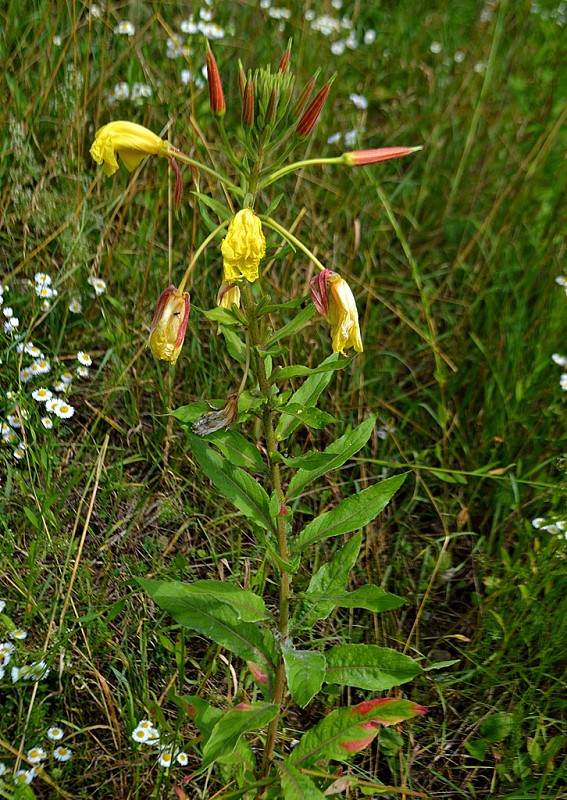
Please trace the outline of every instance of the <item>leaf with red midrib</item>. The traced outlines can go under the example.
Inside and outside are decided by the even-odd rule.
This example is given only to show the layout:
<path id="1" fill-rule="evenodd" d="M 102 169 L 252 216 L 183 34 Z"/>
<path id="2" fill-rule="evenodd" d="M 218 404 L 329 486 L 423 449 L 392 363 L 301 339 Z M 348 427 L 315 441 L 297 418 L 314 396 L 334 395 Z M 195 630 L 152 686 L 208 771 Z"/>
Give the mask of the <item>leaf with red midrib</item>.
<path id="1" fill-rule="evenodd" d="M 367 747 L 376 735 L 380 725 L 386 726 L 399 723 L 416 715 L 426 713 L 426 709 L 412 701 L 381 698 L 362 702 L 354 707 L 339 709 L 332 712 L 304 735 L 288 759 L 291 764 L 305 766 L 326 758 L 338 761 L 347 761 L 351 755 Z"/>

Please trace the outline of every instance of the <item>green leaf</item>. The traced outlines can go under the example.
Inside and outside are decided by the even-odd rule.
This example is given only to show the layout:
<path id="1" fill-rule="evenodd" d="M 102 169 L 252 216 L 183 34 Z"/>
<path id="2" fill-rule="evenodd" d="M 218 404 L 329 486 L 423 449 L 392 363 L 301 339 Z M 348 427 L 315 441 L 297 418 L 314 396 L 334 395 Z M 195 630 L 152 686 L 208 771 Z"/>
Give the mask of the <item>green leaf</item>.
<path id="1" fill-rule="evenodd" d="M 188 432 L 188 435 L 194 456 L 202 470 L 215 486 L 217 490 L 234 504 L 237 509 L 262 528 L 275 532 L 270 512 L 268 495 L 259 483 L 251 476 L 241 468 L 232 464 L 222 455 L 213 449 L 209 444 L 198 437 Z"/>
<path id="2" fill-rule="evenodd" d="M 197 695 L 184 694 L 182 698 L 186 705 L 187 712 L 190 718 L 194 720 L 195 724 L 202 736 L 203 742 L 206 742 L 210 736 L 214 726 L 218 720 L 223 715 L 220 709 L 210 706 L 207 702 Z"/>
<path id="3" fill-rule="evenodd" d="M 222 757 L 233 753 L 242 735 L 250 731 L 260 730 L 275 718 L 279 710 L 278 705 L 265 703 L 255 703 L 247 705 L 243 704 L 239 707 L 233 708 L 221 717 L 215 725 L 208 740 L 203 749 L 201 768 L 206 768 L 217 761 Z"/>
<path id="4" fill-rule="evenodd" d="M 373 645 L 357 644 L 345 644 L 330 648 L 325 654 L 327 665 L 325 673 L 325 682 L 330 683 L 352 686 L 371 691 L 383 691 L 411 680 L 422 671 L 419 665 L 411 657 L 401 654 L 394 650 Z"/>
<path id="5" fill-rule="evenodd" d="M 310 598 L 320 603 L 326 601 L 334 606 L 346 608 L 362 608 L 377 613 L 398 608 L 406 603 L 405 599 L 399 597 L 388 593 L 380 587 L 372 585 L 365 585 L 351 592 L 333 592 L 320 595 L 315 594 Z"/>
<path id="6" fill-rule="evenodd" d="M 260 629 L 256 623 L 246 622 L 241 619 L 237 610 L 227 603 L 204 593 L 192 592 L 190 586 L 176 581 L 163 581 L 138 578 L 137 582 L 150 596 L 161 609 L 169 612 L 178 623 L 203 635 L 247 661 L 253 661 L 262 671 L 273 675 L 275 655 L 275 641 L 271 631 Z"/>
<path id="7" fill-rule="evenodd" d="M 306 307 L 301 310 L 293 319 L 275 332 L 268 341 L 267 347 L 271 346 L 276 342 L 296 332 L 307 324 L 311 318 L 316 312 L 316 310 L 313 304 L 309 303 Z"/>
<path id="8" fill-rule="evenodd" d="M 481 724 L 479 730 L 480 734 L 489 742 L 495 744 L 501 742 L 511 733 L 513 724 L 513 719 L 512 715 L 506 712 L 497 712 L 487 717 Z"/>
<path id="9" fill-rule="evenodd" d="M 297 468 L 301 467 L 307 470 L 323 468 L 333 460 L 333 456 L 316 451 L 310 451 L 308 452 L 296 457 L 288 457 L 278 454 L 279 457 L 288 467 Z"/>
<path id="10" fill-rule="evenodd" d="M 340 467 L 366 444 L 371 435 L 376 423 L 376 416 L 374 415 L 367 419 L 359 426 L 338 439 L 330 445 L 323 451 L 323 455 L 334 457 L 325 465 L 315 469 L 305 468 L 301 469 L 293 476 L 286 493 L 287 498 L 297 497 L 304 489 L 322 475 L 332 470 Z"/>
<path id="11" fill-rule="evenodd" d="M 285 666 L 285 671 L 290 692 L 294 701 L 303 709 L 320 690 L 325 678 L 326 659 L 323 653 L 315 651 L 301 651 L 285 645 L 281 647 Z"/>
<path id="12" fill-rule="evenodd" d="M 288 760 L 278 765 L 281 777 L 281 785 L 283 793 L 283 800 L 325 800 L 325 796 L 316 786 L 310 778 L 291 765 Z"/>
<path id="13" fill-rule="evenodd" d="M 356 530 L 361 528 L 370 522 L 381 512 L 404 481 L 407 473 L 392 477 L 363 490 L 357 494 L 346 498 L 334 509 L 318 516 L 307 525 L 300 534 L 291 550 L 292 555 L 321 540 Z"/>
<path id="14" fill-rule="evenodd" d="M 233 218 L 233 214 L 229 208 L 224 204 L 209 196 L 199 192 L 194 191 L 191 193 L 198 198 L 199 202 L 214 211 L 220 220 L 227 221 Z"/>
<path id="15" fill-rule="evenodd" d="M 424 708 L 410 701 L 382 698 L 363 702 L 353 707 L 338 709 L 330 713 L 304 735 L 286 762 L 299 766 L 311 765 L 322 759 L 331 759 L 339 761 L 347 761 L 354 754 L 365 748 L 373 740 L 379 729 L 378 725 L 392 725 L 425 712 Z"/>
<path id="16" fill-rule="evenodd" d="M 263 599 L 251 591 L 242 589 L 235 585 L 228 582 L 211 580 L 202 580 L 183 585 L 194 594 L 213 598 L 229 604 L 233 609 L 237 611 L 241 619 L 248 622 L 256 622 L 268 618 L 269 615 Z"/>
<path id="17" fill-rule="evenodd" d="M 483 740 L 477 739 L 475 740 L 468 740 L 463 743 L 465 748 L 471 757 L 485 763 L 489 748 L 489 744 Z"/>
<path id="18" fill-rule="evenodd" d="M 235 332 L 231 328 L 221 324 L 221 331 L 225 340 L 228 352 L 230 356 L 242 365 L 246 365 L 246 345 Z"/>
<path id="19" fill-rule="evenodd" d="M 319 374 L 313 375 L 306 379 L 300 387 L 294 393 L 290 399 L 290 401 L 304 407 L 311 407 L 315 405 L 319 397 L 331 381 L 333 372 L 325 372 Z M 289 414 L 283 413 L 278 424 L 276 431 L 276 437 L 279 442 L 290 436 L 300 423 L 297 418 Z M 340 358 L 339 354 L 334 353 L 322 362 L 324 364 L 336 362 Z"/>
<path id="20" fill-rule="evenodd" d="M 212 442 L 219 448 L 228 461 L 234 465 L 257 472 L 266 472 L 266 465 L 261 454 L 256 446 L 238 432 L 229 428 L 228 430 L 219 430 L 205 437 L 205 440 Z"/>
<path id="21" fill-rule="evenodd" d="M 170 412 L 170 415 L 177 419 L 183 425 L 191 425 L 204 414 L 211 411 L 211 406 L 219 409 L 223 407 L 227 400 L 217 399 L 219 400 L 211 400 L 211 405 L 207 402 L 201 401 L 196 402 L 182 406 Z"/>
<path id="22" fill-rule="evenodd" d="M 236 315 L 229 309 L 219 307 L 202 311 L 203 315 L 210 321 L 217 322 L 223 325 L 232 326 L 240 323 L 240 321 Z"/>
<path id="23" fill-rule="evenodd" d="M 309 586 L 292 622 L 292 627 L 311 628 L 319 619 L 326 619 L 335 607 L 334 603 L 328 601 L 327 595 L 337 593 L 342 590 L 348 579 L 350 572 L 357 560 L 362 540 L 362 533 L 358 532 L 344 546 L 336 550 L 330 561 L 322 565 L 318 571 L 312 576 Z"/>
<path id="24" fill-rule="evenodd" d="M 275 377 L 278 381 L 296 377 L 304 377 L 330 371 L 333 372 L 346 367 L 355 359 L 355 356 L 347 358 L 342 358 L 338 361 L 330 363 L 323 363 L 317 367 L 311 368 L 299 365 L 295 366 L 284 367 L 280 369 Z"/>
<path id="25" fill-rule="evenodd" d="M 290 402 L 281 408 L 282 415 L 291 415 L 309 427 L 320 429 L 331 423 L 337 422 L 331 415 L 317 408 Z"/>

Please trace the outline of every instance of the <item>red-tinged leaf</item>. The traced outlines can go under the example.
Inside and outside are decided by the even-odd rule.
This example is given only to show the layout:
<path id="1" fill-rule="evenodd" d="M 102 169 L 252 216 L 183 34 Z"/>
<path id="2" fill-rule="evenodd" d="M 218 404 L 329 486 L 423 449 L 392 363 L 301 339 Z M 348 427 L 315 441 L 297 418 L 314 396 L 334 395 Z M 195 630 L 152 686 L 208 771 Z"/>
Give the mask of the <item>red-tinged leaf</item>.
<path id="1" fill-rule="evenodd" d="M 202 757 L 202 768 L 205 768 L 222 758 L 233 753 L 236 748 L 241 736 L 245 733 L 262 729 L 274 719 L 279 710 L 278 706 L 266 703 L 246 704 L 244 708 L 235 707 L 222 716 L 215 725 L 208 740 L 203 748 Z"/>
<path id="2" fill-rule="evenodd" d="M 303 736 L 300 742 L 287 760 L 297 766 L 305 766 L 318 761 L 323 758 L 346 762 L 351 755 L 365 748 L 377 734 L 380 724 L 385 726 L 399 723 L 416 715 L 426 713 L 426 709 L 412 701 L 383 698 L 363 702 L 354 707 L 339 709 L 332 712 Z"/>
<path id="3" fill-rule="evenodd" d="M 248 661 L 247 664 L 251 671 L 255 681 L 262 685 L 267 686 L 269 682 L 267 674 L 261 670 L 258 666 L 251 661 Z"/>

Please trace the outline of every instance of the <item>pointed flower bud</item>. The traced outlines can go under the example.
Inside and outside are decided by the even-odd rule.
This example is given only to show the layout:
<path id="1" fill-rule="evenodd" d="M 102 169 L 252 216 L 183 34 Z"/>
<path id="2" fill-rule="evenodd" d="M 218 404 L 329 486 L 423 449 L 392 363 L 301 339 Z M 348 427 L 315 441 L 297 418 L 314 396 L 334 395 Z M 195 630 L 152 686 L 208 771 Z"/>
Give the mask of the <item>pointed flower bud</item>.
<path id="1" fill-rule="evenodd" d="M 319 117 L 330 90 L 333 80 L 332 78 L 317 94 L 302 116 L 297 125 L 296 132 L 299 137 L 304 138 L 310 134 L 315 124 Z"/>
<path id="2" fill-rule="evenodd" d="M 276 71 L 277 72 L 285 73 L 287 70 L 289 65 L 291 53 L 291 38 L 288 43 L 288 46 L 281 59 Z"/>
<path id="3" fill-rule="evenodd" d="M 144 126 L 126 121 L 114 121 L 102 127 L 96 132 L 94 141 L 90 149 L 90 154 L 97 164 L 102 165 L 107 176 L 114 174 L 118 169 L 117 155 L 119 155 L 123 163 L 130 172 L 137 168 L 144 158 L 148 155 L 168 156 L 169 150 L 169 144 Z"/>
<path id="4" fill-rule="evenodd" d="M 292 110 L 292 117 L 294 120 L 299 118 L 303 113 L 311 95 L 317 79 L 320 69 L 317 69 L 314 75 L 309 80 L 301 92 Z"/>
<path id="5" fill-rule="evenodd" d="M 217 295 L 217 305 L 222 308 L 230 309 L 234 303 L 239 308 L 240 306 L 240 288 L 236 285 L 223 281 Z"/>
<path id="6" fill-rule="evenodd" d="M 259 264 L 265 253 L 265 239 L 262 229 L 261 221 L 249 207 L 238 212 L 230 223 L 227 233 L 221 244 L 224 267 L 224 280 L 232 284 L 245 278 L 250 282 L 257 280 Z"/>
<path id="7" fill-rule="evenodd" d="M 190 306 L 189 293 L 180 291 L 171 284 L 161 295 L 151 324 L 149 342 L 150 349 L 155 357 L 175 364 L 177 360 L 183 344 L 189 316 Z"/>
<path id="8" fill-rule="evenodd" d="M 206 61 L 210 106 L 213 113 L 219 116 L 224 116 L 226 109 L 224 94 L 217 64 L 209 44 L 207 41 Z"/>
<path id="9" fill-rule="evenodd" d="M 252 127 L 254 123 L 254 83 L 251 77 L 246 83 L 242 100 L 242 122 L 245 127 Z"/>
<path id="10" fill-rule="evenodd" d="M 419 146 L 417 147 L 392 147 L 362 150 L 344 153 L 342 156 L 343 162 L 349 166 L 360 166 L 399 158 L 423 149 Z"/>
<path id="11" fill-rule="evenodd" d="M 324 270 L 310 281 L 310 287 L 313 302 L 318 312 L 323 316 L 331 326 L 332 346 L 334 352 L 346 355 L 345 350 L 353 347 L 358 353 L 363 351 L 356 303 L 352 292 L 347 282 L 336 273 L 330 270 Z"/>

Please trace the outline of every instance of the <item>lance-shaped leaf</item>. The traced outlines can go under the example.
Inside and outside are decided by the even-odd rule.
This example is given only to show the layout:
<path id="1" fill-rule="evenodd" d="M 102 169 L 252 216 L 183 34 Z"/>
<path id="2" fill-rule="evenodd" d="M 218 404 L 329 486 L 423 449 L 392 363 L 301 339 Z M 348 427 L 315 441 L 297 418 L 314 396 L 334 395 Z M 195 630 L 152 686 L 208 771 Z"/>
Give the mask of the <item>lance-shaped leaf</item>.
<path id="1" fill-rule="evenodd" d="M 342 358 L 339 362 L 323 363 L 317 367 L 311 368 L 300 365 L 280 368 L 272 381 L 276 378 L 280 380 L 297 377 L 305 377 L 331 371 L 336 371 L 344 368 L 350 365 L 355 358 L 355 355 L 347 358 Z"/>
<path id="2" fill-rule="evenodd" d="M 287 498 L 297 497 L 304 489 L 322 475 L 332 470 L 340 467 L 366 444 L 372 433 L 377 417 L 373 415 L 367 419 L 359 426 L 338 439 L 327 447 L 322 454 L 326 456 L 332 456 L 331 460 L 314 469 L 310 467 L 299 469 L 292 479 L 286 493 Z"/>
<path id="3" fill-rule="evenodd" d="M 218 491 L 233 503 L 239 511 L 243 513 L 252 521 L 267 530 L 274 531 L 273 521 L 270 513 L 269 500 L 267 493 L 255 479 L 242 469 L 231 464 L 228 460 L 200 438 L 188 432 L 192 451 L 199 465 Z"/>
<path id="4" fill-rule="evenodd" d="M 290 399 L 290 402 L 306 407 L 310 407 L 314 406 L 322 392 L 324 391 L 330 382 L 333 374 L 332 372 L 325 372 L 319 374 L 313 375 L 306 379 L 300 387 L 293 394 Z M 295 430 L 300 423 L 300 421 L 297 417 L 283 413 L 276 429 L 276 437 L 278 441 L 284 440 Z M 337 362 L 340 358 L 339 354 L 333 353 L 322 364 Z"/>
<path id="5" fill-rule="evenodd" d="M 407 473 L 397 476 L 391 477 L 341 501 L 337 507 L 330 511 L 318 516 L 303 529 L 291 550 L 292 555 L 319 541 L 335 536 L 351 532 L 361 528 L 372 521 L 384 508 L 403 482 Z"/>
<path id="6" fill-rule="evenodd" d="M 279 459 L 289 467 L 296 468 L 301 468 L 309 470 L 313 469 L 324 468 L 333 460 L 333 456 L 315 451 L 310 451 L 295 457 L 287 457 L 278 453 Z"/>
<path id="7" fill-rule="evenodd" d="M 206 599 L 211 598 L 227 603 L 236 611 L 242 620 L 249 622 L 256 622 L 269 617 L 263 598 L 249 590 L 245 590 L 229 582 L 210 580 L 202 580 L 186 584 L 180 584 L 194 596 L 201 595 Z"/>
<path id="8" fill-rule="evenodd" d="M 277 766 L 280 772 L 283 800 L 325 800 L 325 795 L 320 791 L 312 780 L 290 764 L 289 761 L 285 761 Z"/>
<path id="9" fill-rule="evenodd" d="M 267 345 L 269 347 L 281 339 L 293 334 L 306 325 L 317 310 L 315 308 L 310 302 L 306 307 L 299 312 L 292 320 L 277 330 L 269 339 Z"/>
<path id="10" fill-rule="evenodd" d="M 326 662 L 324 653 L 313 651 L 302 651 L 286 646 L 282 646 L 282 654 L 284 659 L 286 676 L 290 692 L 294 701 L 303 709 L 319 691 L 325 678 L 325 670 Z"/>
<path id="11" fill-rule="evenodd" d="M 312 764 L 321 759 L 331 759 L 339 761 L 346 761 L 354 754 L 365 748 L 377 734 L 380 725 L 393 725 L 419 714 L 427 713 L 425 708 L 411 701 L 382 698 L 363 702 L 351 708 L 343 708 L 333 711 L 304 735 L 297 746 L 292 752 L 287 761 L 295 766 L 302 767 Z"/>
<path id="12" fill-rule="evenodd" d="M 265 703 L 254 703 L 252 704 L 242 704 L 232 709 L 222 716 L 214 726 L 202 753 L 202 768 L 206 768 L 223 757 L 233 753 L 242 735 L 248 732 L 262 729 L 274 719 L 280 709 L 277 705 Z"/>
<path id="13" fill-rule="evenodd" d="M 211 639 L 243 659 L 255 663 L 272 678 L 274 673 L 275 645 L 273 634 L 268 630 L 262 630 L 254 623 L 246 622 L 241 619 L 237 610 L 224 600 L 206 594 L 192 592 L 188 585 L 175 581 L 159 581 L 138 578 L 137 581 L 160 608 L 170 613 L 178 623 Z"/>
<path id="14" fill-rule="evenodd" d="M 322 594 L 313 594 L 312 599 L 319 603 L 326 603 L 330 604 L 334 607 L 353 608 L 362 608 L 377 613 L 395 609 L 401 607 L 406 601 L 402 598 L 388 593 L 380 587 L 372 585 L 365 585 L 351 592 L 326 592 Z"/>
<path id="15" fill-rule="evenodd" d="M 311 628 L 315 622 L 321 619 L 326 619 L 335 607 L 335 603 L 328 600 L 327 595 L 339 594 L 347 582 L 350 572 L 357 560 L 362 540 L 362 533 L 357 533 L 344 546 L 337 549 L 330 561 L 322 565 L 318 571 L 312 577 L 308 588 L 294 616 L 292 628 Z"/>
<path id="16" fill-rule="evenodd" d="M 313 428 L 320 429 L 331 423 L 336 421 L 331 415 L 317 408 L 296 403 L 288 402 L 282 409 L 282 414 L 294 416 L 298 420 L 307 426 Z"/>
<path id="17" fill-rule="evenodd" d="M 420 665 L 410 657 L 391 649 L 372 645 L 358 644 L 346 644 L 333 647 L 325 652 L 326 661 L 325 682 L 352 686 L 372 691 L 383 691 L 411 680 L 422 672 Z"/>

